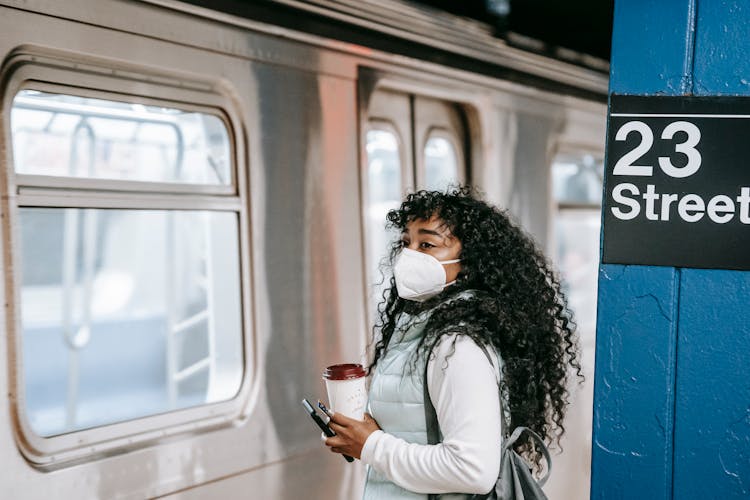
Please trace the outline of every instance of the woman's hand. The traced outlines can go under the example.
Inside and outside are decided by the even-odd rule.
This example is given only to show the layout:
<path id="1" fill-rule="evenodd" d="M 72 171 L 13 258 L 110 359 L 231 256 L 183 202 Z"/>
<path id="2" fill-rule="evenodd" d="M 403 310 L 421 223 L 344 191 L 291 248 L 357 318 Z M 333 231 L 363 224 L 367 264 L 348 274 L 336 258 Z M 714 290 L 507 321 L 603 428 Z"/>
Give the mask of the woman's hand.
<path id="1" fill-rule="evenodd" d="M 330 437 L 325 440 L 325 444 L 329 447 L 332 452 L 344 454 L 358 459 L 360 458 L 362 449 L 368 437 L 374 432 L 380 428 L 376 421 L 367 413 L 364 414 L 364 421 L 353 419 L 345 416 L 339 413 L 334 413 L 329 423 L 329 427 L 336 433 L 336 436 Z"/>

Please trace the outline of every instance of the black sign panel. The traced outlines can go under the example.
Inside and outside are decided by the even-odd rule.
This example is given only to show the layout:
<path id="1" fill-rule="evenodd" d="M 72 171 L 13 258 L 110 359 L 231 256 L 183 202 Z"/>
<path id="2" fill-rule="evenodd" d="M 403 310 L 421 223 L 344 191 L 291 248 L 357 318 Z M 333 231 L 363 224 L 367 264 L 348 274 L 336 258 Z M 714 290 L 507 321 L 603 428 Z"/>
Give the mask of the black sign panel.
<path id="1" fill-rule="evenodd" d="M 750 97 L 653 97 L 612 95 L 610 105 L 604 209 L 603 263 L 659 265 L 681 267 L 738 269 L 750 270 Z"/>

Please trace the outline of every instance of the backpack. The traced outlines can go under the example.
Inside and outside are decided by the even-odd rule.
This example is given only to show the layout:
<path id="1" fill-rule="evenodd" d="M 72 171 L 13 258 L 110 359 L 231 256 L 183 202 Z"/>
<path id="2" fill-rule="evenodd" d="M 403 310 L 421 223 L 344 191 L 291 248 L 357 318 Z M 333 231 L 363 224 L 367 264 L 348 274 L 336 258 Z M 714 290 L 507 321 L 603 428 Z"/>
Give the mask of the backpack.
<path id="1" fill-rule="evenodd" d="M 537 433 L 526 427 L 518 426 L 510 435 L 505 437 L 502 450 L 499 474 L 494 488 L 489 493 L 481 494 L 467 495 L 467 499 L 472 500 L 548 500 L 542 488 L 548 478 L 551 471 L 551 459 L 548 451 L 542 439 Z M 543 454 L 548 466 L 545 476 L 538 481 L 534 478 L 526 461 L 512 448 L 524 431 L 529 434 Z M 429 357 L 429 352 L 426 358 L 423 380 L 424 406 L 428 444 L 438 444 L 440 440 L 440 432 L 436 412 L 428 393 L 427 368 Z M 483 351 L 492 365 L 494 365 L 487 350 L 483 346 Z M 437 500 L 440 495 L 430 494 L 428 500 Z M 501 395 L 501 406 L 503 400 Z"/>

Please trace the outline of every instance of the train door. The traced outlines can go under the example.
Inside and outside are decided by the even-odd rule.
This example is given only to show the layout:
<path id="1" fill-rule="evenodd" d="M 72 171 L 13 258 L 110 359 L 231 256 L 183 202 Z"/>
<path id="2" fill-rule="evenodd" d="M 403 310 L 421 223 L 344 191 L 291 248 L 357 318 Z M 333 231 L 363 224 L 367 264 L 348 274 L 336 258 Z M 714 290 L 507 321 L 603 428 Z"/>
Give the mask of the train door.
<path id="1" fill-rule="evenodd" d="M 381 272 L 381 266 L 390 249 L 395 237 L 386 227 L 387 211 L 398 207 L 405 193 L 417 189 L 442 190 L 449 186 L 464 182 L 468 179 L 468 134 L 464 113 L 457 103 L 408 93 L 379 89 L 372 94 L 367 110 L 364 127 L 366 162 L 363 178 L 366 261 L 371 320 L 387 286 Z"/>

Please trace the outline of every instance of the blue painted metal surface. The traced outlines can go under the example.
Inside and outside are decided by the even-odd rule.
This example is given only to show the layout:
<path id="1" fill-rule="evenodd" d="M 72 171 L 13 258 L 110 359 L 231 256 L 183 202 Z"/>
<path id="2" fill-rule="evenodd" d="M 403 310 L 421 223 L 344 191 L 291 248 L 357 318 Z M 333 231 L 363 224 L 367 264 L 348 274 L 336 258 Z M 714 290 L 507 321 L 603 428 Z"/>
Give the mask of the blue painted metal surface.
<path id="1" fill-rule="evenodd" d="M 692 37 L 693 33 L 694 9 L 693 1 L 683 0 L 615 0 L 610 79 L 610 93 L 642 95 L 647 94 L 675 95 L 684 93 L 686 86 L 689 86 L 690 68 L 689 60 L 693 49 Z"/>
<path id="2" fill-rule="evenodd" d="M 750 343 L 750 272 L 684 269 L 682 273 L 680 292 L 675 436 L 674 443 L 674 498 L 704 498 L 745 499 L 750 498 Z M 750 95 L 750 59 L 747 55 L 750 50 L 750 4 L 745 1 L 702 1 L 698 7 L 693 77 L 694 93 L 700 95 Z"/>
<path id="3" fill-rule="evenodd" d="M 672 268 L 637 266 L 604 265 L 600 268 L 595 383 L 595 401 L 593 426 L 592 475 L 591 498 L 603 500 L 638 498 L 658 500 L 671 498 L 671 450 L 673 401 L 671 397 L 674 369 L 674 336 L 676 325 L 674 298 L 678 284 L 678 272 Z"/>
<path id="4" fill-rule="evenodd" d="M 673 268 L 636 266 L 602 265 L 600 269 L 597 330 L 591 499 L 603 500 L 638 498 L 660 500 L 672 499 L 672 467 L 678 292 L 680 272 Z M 685 93 L 691 86 L 695 7 L 691 1 L 653 0 L 635 2 L 620 0 L 615 5 L 610 84 L 610 93 L 645 95 L 677 95 Z"/>
<path id="5" fill-rule="evenodd" d="M 749 272 L 606 265 L 600 271 L 598 312 L 591 497 L 598 499 L 719 499 L 750 498 L 750 277 Z M 750 95 L 750 3 L 743 0 L 663 0 L 637 1 L 618 0 L 615 9 L 610 93 L 647 95 Z"/>
<path id="6" fill-rule="evenodd" d="M 694 83 L 694 94 L 699 95 L 750 95 L 750 59 L 747 55 L 750 48 L 750 2 L 742 0 L 703 0 L 698 6 L 697 30 L 695 44 Z"/>
<path id="7" fill-rule="evenodd" d="M 675 441 L 674 446 L 674 499 L 750 499 L 750 381 L 748 356 L 750 352 L 750 272 L 683 269 L 680 290 Z"/>

